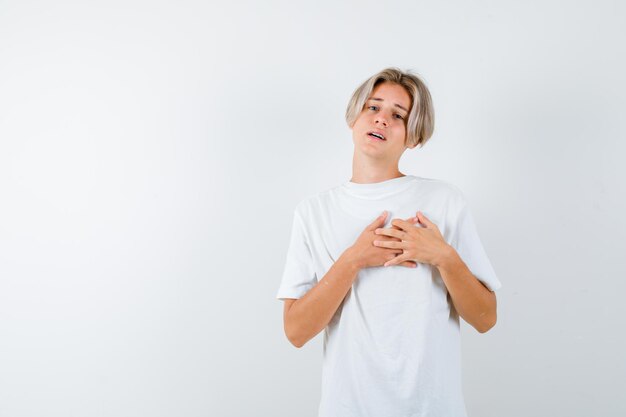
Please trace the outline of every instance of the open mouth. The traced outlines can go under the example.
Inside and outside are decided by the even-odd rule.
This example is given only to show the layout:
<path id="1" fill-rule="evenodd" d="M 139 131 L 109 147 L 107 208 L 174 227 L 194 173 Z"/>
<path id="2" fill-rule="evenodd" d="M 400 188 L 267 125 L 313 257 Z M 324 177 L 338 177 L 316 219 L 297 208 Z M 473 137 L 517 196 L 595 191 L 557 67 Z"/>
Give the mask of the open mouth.
<path id="1" fill-rule="evenodd" d="M 386 140 L 384 136 L 381 134 L 374 132 L 368 132 L 368 135 L 371 137 L 375 138 L 379 140 L 385 141 Z"/>

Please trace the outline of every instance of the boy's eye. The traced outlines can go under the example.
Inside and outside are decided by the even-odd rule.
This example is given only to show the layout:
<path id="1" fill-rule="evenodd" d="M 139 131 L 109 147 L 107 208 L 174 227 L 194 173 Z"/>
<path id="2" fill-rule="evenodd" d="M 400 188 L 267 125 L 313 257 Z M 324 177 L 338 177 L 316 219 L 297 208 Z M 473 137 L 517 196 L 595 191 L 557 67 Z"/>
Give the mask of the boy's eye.
<path id="1" fill-rule="evenodd" d="M 367 105 L 367 109 L 376 111 L 377 109 L 378 111 L 378 106 L 372 105 L 368 106 Z M 402 115 L 398 114 L 394 114 L 394 117 L 400 120 L 404 120 L 404 117 Z"/>

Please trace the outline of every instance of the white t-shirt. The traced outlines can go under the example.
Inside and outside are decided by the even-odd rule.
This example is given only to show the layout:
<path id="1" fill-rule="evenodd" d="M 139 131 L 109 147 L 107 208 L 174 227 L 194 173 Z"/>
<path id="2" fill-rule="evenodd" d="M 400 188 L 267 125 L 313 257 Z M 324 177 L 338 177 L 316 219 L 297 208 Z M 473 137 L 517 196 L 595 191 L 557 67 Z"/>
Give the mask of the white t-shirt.
<path id="1" fill-rule="evenodd" d="M 430 265 L 419 263 L 416 269 L 399 266 L 365 268 L 361 270 L 342 303 L 324 331 L 324 356 L 321 397 L 319 417 L 465 417 L 466 413 L 461 384 L 460 339 L 459 317 L 453 306 L 438 270 Z M 437 225 L 445 240 L 455 248 L 472 273 L 493 292 L 501 286 L 483 248 L 464 195 L 457 187 L 444 181 L 408 175 L 376 183 L 364 184 L 348 182 L 303 200 L 296 207 L 282 281 L 276 299 L 298 299 L 322 279 L 335 261 L 384 210 L 389 211 L 385 227 L 389 227 L 392 219 L 414 217 L 418 210 Z"/>

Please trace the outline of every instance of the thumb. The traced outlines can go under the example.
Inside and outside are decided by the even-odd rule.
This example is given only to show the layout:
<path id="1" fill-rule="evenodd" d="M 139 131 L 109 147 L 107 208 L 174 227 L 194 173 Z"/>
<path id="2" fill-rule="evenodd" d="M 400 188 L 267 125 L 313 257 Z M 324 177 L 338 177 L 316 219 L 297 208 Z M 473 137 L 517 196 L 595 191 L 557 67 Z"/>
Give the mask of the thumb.
<path id="1" fill-rule="evenodd" d="M 420 223 L 421 224 L 426 226 L 430 226 L 434 224 L 420 211 L 418 211 L 416 217 Z"/>
<path id="2" fill-rule="evenodd" d="M 378 225 L 384 224 L 385 221 L 387 216 L 387 211 L 384 211 L 381 215 L 374 220 L 367 228 L 369 230 L 374 230 L 380 226 Z"/>

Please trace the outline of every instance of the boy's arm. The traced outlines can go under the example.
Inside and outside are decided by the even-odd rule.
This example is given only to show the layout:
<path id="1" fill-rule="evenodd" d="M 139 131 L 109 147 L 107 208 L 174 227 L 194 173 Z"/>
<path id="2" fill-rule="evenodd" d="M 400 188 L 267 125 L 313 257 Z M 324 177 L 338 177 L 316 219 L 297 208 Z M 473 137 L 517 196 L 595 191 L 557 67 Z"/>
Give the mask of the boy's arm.
<path id="1" fill-rule="evenodd" d="M 378 266 L 392 259 L 403 251 L 398 249 L 380 248 L 373 245 L 373 240 L 382 238 L 374 233 L 375 228 L 383 226 L 388 213 L 385 212 L 364 229 L 353 245 L 345 250 L 320 281 L 299 299 L 286 299 L 284 306 L 284 329 L 289 341 L 297 347 L 301 347 L 309 340 L 319 333 L 329 323 L 356 279 L 360 270 L 367 267 Z M 407 261 L 398 264 L 407 267 L 416 267 L 416 262 Z M 399 239 L 391 237 L 383 237 L 383 239 L 398 241 Z"/>
<path id="2" fill-rule="evenodd" d="M 295 347 L 301 347 L 326 327 L 339 307 L 357 276 L 360 269 L 349 248 L 340 257 L 331 267 L 324 277 L 300 299 L 285 299 L 284 316 L 284 329 L 288 339 Z"/>
<path id="3" fill-rule="evenodd" d="M 494 326 L 497 320 L 497 310 L 495 293 L 491 291 L 473 275 L 454 248 L 450 247 L 445 254 L 436 265 L 449 293 L 455 308 L 461 317 L 468 323 L 481 333 L 485 333 Z"/>

